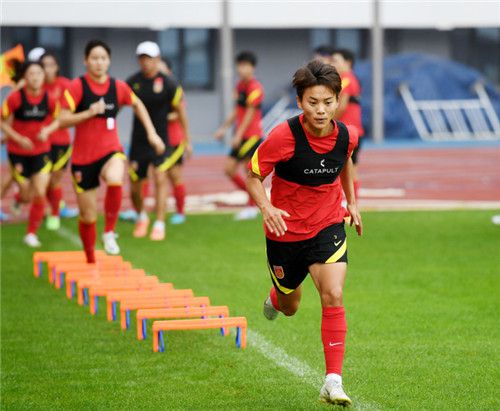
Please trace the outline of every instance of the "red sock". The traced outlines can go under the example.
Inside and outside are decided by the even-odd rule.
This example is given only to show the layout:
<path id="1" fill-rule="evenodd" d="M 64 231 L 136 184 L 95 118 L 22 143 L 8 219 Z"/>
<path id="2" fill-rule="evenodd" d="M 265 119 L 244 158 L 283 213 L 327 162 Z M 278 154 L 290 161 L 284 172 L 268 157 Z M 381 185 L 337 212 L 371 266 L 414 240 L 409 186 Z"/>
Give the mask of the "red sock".
<path id="1" fill-rule="evenodd" d="M 53 188 L 49 188 L 47 192 L 47 198 L 50 204 L 51 208 L 51 215 L 54 216 L 59 216 L 60 207 L 60 203 L 62 198 L 62 188 L 60 187 L 57 187 Z"/>
<path id="2" fill-rule="evenodd" d="M 235 185 L 239 188 L 244 191 L 247 191 L 245 179 L 241 176 L 242 175 L 236 174 L 235 175 L 231 177 L 231 179 Z"/>
<path id="3" fill-rule="evenodd" d="M 356 201 L 358 198 L 358 194 L 360 186 L 360 184 L 359 180 L 355 180 L 354 183 L 354 189 Z"/>
<path id="4" fill-rule="evenodd" d="M 146 181 L 144 181 L 141 187 L 141 195 L 143 199 L 147 197 L 149 193 L 149 183 L 146 179 Z"/>
<path id="5" fill-rule="evenodd" d="M 105 197 L 105 202 L 104 206 L 105 214 L 105 232 L 114 231 L 118 216 L 121 205 L 122 197 L 122 185 L 108 185 Z"/>
<path id="6" fill-rule="evenodd" d="M 269 294 L 271 302 L 273 306 L 276 310 L 280 311 L 279 308 L 277 293 L 275 287 L 273 286 L 270 291 L 270 294 Z"/>
<path id="7" fill-rule="evenodd" d="M 43 197 L 35 197 L 32 202 L 29 214 L 29 218 L 28 222 L 27 233 L 35 234 L 40 225 L 44 215 L 45 205 L 45 201 Z"/>
<path id="8" fill-rule="evenodd" d="M 338 307 L 323 307 L 322 312 L 322 321 L 321 328 L 322 340 L 324 348 L 325 361 L 326 365 L 326 374 L 334 373 L 340 375 L 342 372 L 342 366 L 345 349 L 345 338 L 347 330 L 344 306 L 340 306 Z"/>
<path id="9" fill-rule="evenodd" d="M 185 185 L 183 184 L 179 184 L 174 187 L 174 194 L 173 192 L 176 201 L 176 205 L 177 213 L 180 214 L 184 214 L 184 210 L 186 193 Z"/>
<path id="10" fill-rule="evenodd" d="M 94 251 L 96 239 L 96 222 L 89 223 L 85 223 L 79 220 L 79 232 L 81 240 L 83 245 L 87 260 L 87 263 L 95 263 L 95 258 Z"/>

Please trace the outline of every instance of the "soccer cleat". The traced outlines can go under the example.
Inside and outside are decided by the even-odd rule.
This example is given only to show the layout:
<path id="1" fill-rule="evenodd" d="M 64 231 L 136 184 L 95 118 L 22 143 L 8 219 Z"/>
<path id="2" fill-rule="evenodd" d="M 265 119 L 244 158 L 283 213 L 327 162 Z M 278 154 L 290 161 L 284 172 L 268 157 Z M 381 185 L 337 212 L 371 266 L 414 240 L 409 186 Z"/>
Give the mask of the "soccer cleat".
<path id="1" fill-rule="evenodd" d="M 146 237 L 150 221 L 148 217 L 146 216 L 147 217 L 138 218 L 136 222 L 135 227 L 133 232 L 133 236 L 137 238 L 141 238 Z"/>
<path id="2" fill-rule="evenodd" d="M 185 223 L 186 219 L 186 216 L 183 214 L 176 213 L 172 215 L 170 219 L 170 223 L 173 225 L 177 225 Z"/>
<path id="3" fill-rule="evenodd" d="M 150 240 L 155 241 L 161 241 L 165 239 L 165 225 L 163 221 L 156 221 L 153 226 L 150 236 Z"/>
<path id="4" fill-rule="evenodd" d="M 38 238 L 36 234 L 32 233 L 27 233 L 29 234 L 26 234 L 23 240 L 24 243 L 30 247 L 35 248 L 37 248 L 41 246 L 41 243 Z"/>
<path id="5" fill-rule="evenodd" d="M 60 227 L 60 217 L 51 215 L 47 217 L 46 222 L 46 226 L 47 230 L 53 231 L 57 231 Z"/>
<path id="6" fill-rule="evenodd" d="M 110 255 L 117 255 L 120 253 L 120 249 L 116 241 L 117 235 L 117 234 L 111 231 L 107 232 L 102 235 L 102 239 L 104 246 L 105 252 Z"/>
<path id="7" fill-rule="evenodd" d="M 269 297 L 268 296 L 264 303 L 263 308 L 263 313 L 265 317 L 269 320 L 274 320 L 278 317 L 279 311 L 275 309 L 273 305 L 272 306 L 271 298 Z"/>
<path id="8" fill-rule="evenodd" d="M 325 381 L 323 386 L 320 391 L 320 400 L 334 405 L 346 406 L 350 406 L 352 403 L 351 399 L 345 394 L 340 377 L 333 374 L 330 374 L 325 377 Z"/>
<path id="9" fill-rule="evenodd" d="M 135 210 L 131 209 L 129 209 L 119 213 L 119 219 L 124 221 L 128 221 L 135 222 L 138 218 L 138 214 Z"/>
<path id="10" fill-rule="evenodd" d="M 76 208 L 71 208 L 66 205 L 64 201 L 61 201 L 60 205 L 60 209 L 59 216 L 62 218 L 74 218 L 78 216 L 80 211 Z"/>
<path id="11" fill-rule="evenodd" d="M 256 207 L 246 207 L 236 214 L 234 218 L 236 221 L 249 220 L 255 219 L 258 215 L 258 208 Z"/>

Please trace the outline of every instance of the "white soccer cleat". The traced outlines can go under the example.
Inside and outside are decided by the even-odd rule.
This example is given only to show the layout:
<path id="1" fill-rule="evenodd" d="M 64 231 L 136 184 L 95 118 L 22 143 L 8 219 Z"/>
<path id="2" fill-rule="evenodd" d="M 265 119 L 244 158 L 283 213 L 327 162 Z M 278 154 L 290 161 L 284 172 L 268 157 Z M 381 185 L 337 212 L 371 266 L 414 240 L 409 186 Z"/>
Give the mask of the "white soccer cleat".
<path id="1" fill-rule="evenodd" d="M 105 252 L 110 255 L 116 255 L 120 254 L 120 249 L 116 241 L 117 236 L 118 235 L 111 231 L 106 233 L 105 232 L 102 236 L 102 240 L 104 245 Z"/>
<path id="2" fill-rule="evenodd" d="M 265 301 L 263 307 L 263 313 L 265 317 L 269 320 L 274 320 L 278 317 L 279 311 L 275 309 L 273 305 L 272 304 L 271 299 L 269 296 Z"/>
<path id="3" fill-rule="evenodd" d="M 257 207 L 246 207 L 243 209 L 235 215 L 234 219 L 238 221 L 255 219 L 258 215 L 259 212 Z"/>
<path id="4" fill-rule="evenodd" d="M 320 400 L 334 405 L 347 406 L 352 405 L 352 401 L 346 394 L 343 389 L 341 377 L 334 374 L 330 374 L 325 377 L 325 381 L 323 386 L 320 391 Z"/>
<path id="5" fill-rule="evenodd" d="M 23 242 L 30 247 L 35 248 L 37 248 L 41 246 L 41 243 L 38 238 L 36 234 L 30 233 L 27 233 L 23 239 Z"/>

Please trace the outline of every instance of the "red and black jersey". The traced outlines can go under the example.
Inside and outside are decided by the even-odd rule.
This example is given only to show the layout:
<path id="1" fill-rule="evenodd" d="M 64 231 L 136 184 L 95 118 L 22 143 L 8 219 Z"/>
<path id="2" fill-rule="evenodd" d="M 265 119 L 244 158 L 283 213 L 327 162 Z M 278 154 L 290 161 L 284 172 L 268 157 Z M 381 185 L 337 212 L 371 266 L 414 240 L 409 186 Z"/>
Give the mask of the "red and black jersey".
<path id="1" fill-rule="evenodd" d="M 261 137 L 263 136 L 262 123 L 262 108 L 261 108 L 264 97 L 264 90 L 262 85 L 253 77 L 250 81 L 239 81 L 236 88 L 236 128 L 238 128 L 242 122 L 248 108 L 249 107 L 255 107 L 255 112 L 251 121 L 251 122 L 243 134 L 243 140 L 248 140 L 248 139 L 256 136 Z"/>
<path id="2" fill-rule="evenodd" d="M 55 101 L 60 102 L 63 97 L 63 93 L 68 87 L 71 81 L 67 78 L 59 76 L 51 83 L 46 83 L 45 86 L 50 95 Z M 50 141 L 52 145 L 69 145 L 71 142 L 71 138 L 70 133 L 68 128 L 60 128 L 53 133 L 52 133 L 50 137 Z"/>
<path id="3" fill-rule="evenodd" d="M 47 126 L 52 122 L 58 108 L 58 104 L 50 97 L 48 92 L 44 89 L 42 93 L 38 96 L 30 95 L 25 87 L 22 89 L 12 92 L 5 101 L 2 108 L 2 117 L 6 119 L 12 114 L 13 118 L 12 128 L 21 135 L 28 138 L 32 141 L 34 146 L 32 150 L 27 150 L 11 139 L 8 139 L 7 150 L 10 153 L 19 155 L 32 156 L 50 151 L 51 144 L 49 140 L 43 142 L 38 139 L 38 135 L 43 127 Z"/>
<path id="4" fill-rule="evenodd" d="M 323 137 L 316 137 L 308 133 L 303 124 L 303 114 L 291 121 L 282 123 L 275 127 L 259 147 L 248 164 L 248 169 L 257 175 L 264 178 L 273 172 L 271 192 L 271 204 L 288 212 L 291 216 L 285 219 L 288 229 L 284 236 L 278 237 L 265 228 L 267 238 L 280 242 L 302 241 L 313 237 L 324 228 L 343 221 L 344 211 L 341 205 L 342 197 L 342 188 L 339 175 L 345 163 L 358 143 L 358 136 L 356 128 L 335 121 L 332 133 Z"/>
<path id="5" fill-rule="evenodd" d="M 98 83 L 92 80 L 87 73 L 83 77 L 74 79 L 64 93 L 62 107 L 75 112 L 87 110 L 91 104 L 103 98 L 106 105 L 106 112 L 76 125 L 72 159 L 73 164 L 83 165 L 91 163 L 112 152 L 123 150 L 119 138 L 116 125 L 116 116 L 121 106 L 126 105 L 132 105 L 136 97 L 128 85 L 124 82 L 108 77 L 104 83 Z"/>

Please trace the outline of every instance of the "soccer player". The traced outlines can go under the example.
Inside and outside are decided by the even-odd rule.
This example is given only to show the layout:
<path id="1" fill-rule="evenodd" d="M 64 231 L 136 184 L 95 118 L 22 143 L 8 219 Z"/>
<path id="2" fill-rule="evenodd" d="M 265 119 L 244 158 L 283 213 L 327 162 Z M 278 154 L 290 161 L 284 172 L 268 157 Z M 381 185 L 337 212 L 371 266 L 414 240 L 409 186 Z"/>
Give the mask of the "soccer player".
<path id="1" fill-rule="evenodd" d="M 107 72 L 111 61 L 111 50 L 107 44 L 99 40 L 91 40 L 86 45 L 84 55 L 87 72 L 82 76 L 73 80 L 65 91 L 60 119 L 61 126 L 66 127 L 75 126 L 75 135 L 73 148 L 71 169 L 80 213 L 79 231 L 88 262 L 95 263 L 94 251 L 96 236 L 97 202 L 97 189 L 101 177 L 107 185 L 104 203 L 105 219 L 105 229 L 102 238 L 106 253 L 118 255 L 120 251 L 114 231 L 122 199 L 122 185 L 125 168 L 125 158 L 116 127 L 116 118 L 119 108 L 124 105 L 131 105 L 136 115 L 144 125 L 148 141 L 159 154 L 166 148 L 157 133 L 144 105 L 135 95 L 126 83 L 110 77 Z"/>
<path id="2" fill-rule="evenodd" d="M 49 137 L 59 126 L 58 120 L 53 118 L 57 116 L 59 108 L 57 101 L 52 98 L 44 88 L 44 79 L 45 75 L 42 65 L 36 62 L 28 62 L 24 70 L 24 86 L 10 93 L 2 107 L 2 120 L 1 128 L 7 137 L 7 150 L 12 173 L 20 189 L 20 201 L 25 202 L 31 202 L 27 231 L 23 242 L 30 247 L 40 247 L 41 244 L 37 236 L 37 231 L 43 218 L 44 213 L 46 192 L 49 181 L 52 164 L 50 158 L 50 144 Z"/>
<path id="3" fill-rule="evenodd" d="M 352 51 L 345 49 L 333 50 L 332 59 L 332 65 L 336 68 L 340 75 L 342 80 L 342 90 L 339 97 L 339 102 L 335 118 L 347 125 L 350 125 L 356 128 L 359 136 L 359 142 L 352 155 L 353 167 L 354 188 L 357 199 L 360 183 L 359 182 L 357 168 L 359 152 L 363 140 L 364 132 L 362 121 L 361 104 L 360 100 L 361 94 L 361 89 L 360 84 L 356 76 L 353 72 L 355 57 Z"/>
<path id="4" fill-rule="evenodd" d="M 318 291 L 322 306 L 322 318 L 321 331 L 326 367 L 325 381 L 320 393 L 320 399 L 335 404 L 349 405 L 351 401 L 343 390 L 341 374 L 345 347 L 346 321 L 342 298 L 342 292 L 347 270 L 347 245 L 343 219 L 344 211 L 341 205 L 343 187 L 358 235 L 362 234 L 361 216 L 358 212 L 353 188 L 351 155 L 357 144 L 357 130 L 333 120 L 341 88 L 341 79 L 334 67 L 315 60 L 295 72 L 293 82 L 297 95 L 297 103 L 303 113 L 277 126 L 257 150 L 248 164 L 249 172 L 247 183 L 249 192 L 262 213 L 265 226 L 268 265 L 273 285 L 264 305 L 264 315 L 270 320 L 275 319 L 280 311 L 287 316 L 295 315 L 301 299 L 301 284 L 309 272 Z M 271 199 L 267 198 L 262 181 L 273 171 Z"/>
<path id="5" fill-rule="evenodd" d="M 167 172 L 180 161 L 185 150 L 192 150 L 188 139 L 174 147 L 170 146 L 163 154 L 159 155 L 153 150 L 148 141 L 146 131 L 136 115 L 134 119 L 130 155 L 130 168 L 129 172 L 132 183 L 132 201 L 138 214 L 134 231 L 134 237 L 143 237 L 147 234 L 149 219 L 143 208 L 142 189 L 150 164 L 154 167 L 154 177 L 156 200 L 156 218 L 150 236 L 150 240 L 159 241 L 165 239 L 165 217 L 167 193 Z M 136 50 L 140 71 L 129 78 L 127 82 L 137 95 L 144 103 L 156 129 L 166 146 L 168 142 L 167 117 L 170 111 L 176 111 L 181 119 L 185 121 L 185 111 L 181 103 L 183 91 L 181 87 L 170 77 L 160 71 L 160 48 L 155 42 L 147 41 L 139 44 Z"/>
<path id="6" fill-rule="evenodd" d="M 255 77 L 255 70 L 257 63 L 257 59 L 254 53 L 246 51 L 236 55 L 236 67 L 239 78 L 235 92 L 236 108 L 215 133 L 215 139 L 222 139 L 230 126 L 235 122 L 235 133 L 231 142 L 232 149 L 225 165 L 225 173 L 240 190 L 247 191 L 245 180 L 239 173 L 239 167 L 244 164 L 253 154 L 262 141 L 263 134 L 262 125 L 262 111 L 261 107 L 264 97 L 264 90 L 261 84 Z M 236 215 L 236 219 L 240 220 L 256 218 L 258 210 L 250 197 L 248 206 Z"/>
<path id="7" fill-rule="evenodd" d="M 70 159 L 71 155 L 71 137 L 68 128 L 60 128 L 50 135 L 52 169 L 51 176 L 47 193 L 47 198 L 51 208 L 51 212 L 46 221 L 46 226 L 48 230 L 58 230 L 60 227 L 60 206 L 62 199 L 62 191 L 61 182 Z M 50 95 L 57 101 L 61 100 L 64 90 L 69 87 L 70 80 L 64 77 L 59 75 L 59 65 L 56 56 L 49 52 L 45 52 L 40 59 L 45 71 L 45 86 Z M 71 210 L 66 209 L 66 213 L 71 212 Z"/>

